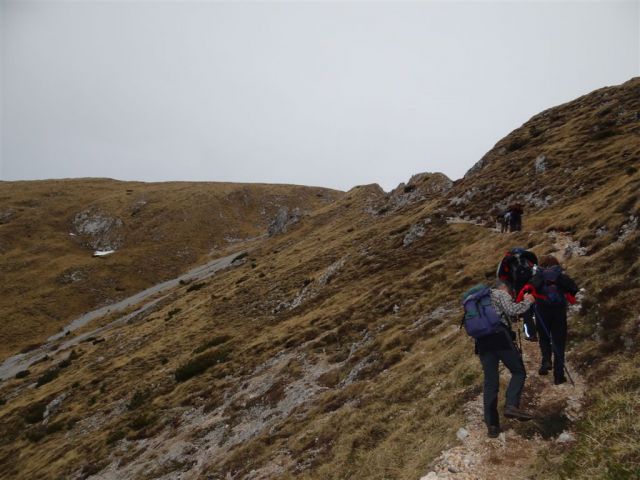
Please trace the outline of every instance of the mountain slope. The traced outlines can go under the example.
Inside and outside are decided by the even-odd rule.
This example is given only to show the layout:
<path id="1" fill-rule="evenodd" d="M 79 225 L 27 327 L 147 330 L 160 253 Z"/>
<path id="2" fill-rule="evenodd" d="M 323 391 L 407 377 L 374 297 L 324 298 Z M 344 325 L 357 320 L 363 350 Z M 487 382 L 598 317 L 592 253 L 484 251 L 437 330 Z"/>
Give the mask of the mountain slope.
<path id="1" fill-rule="evenodd" d="M 481 392 L 481 372 L 470 342 L 459 330 L 459 295 L 471 285 L 492 279 L 503 251 L 520 244 L 540 254 L 555 253 L 587 292 L 571 316 L 569 367 L 583 374 L 588 387 L 581 420 L 569 419 L 565 403 L 557 403 L 557 416 L 546 410 L 526 429 L 511 421 L 503 425 L 517 438 L 546 434 L 559 417 L 578 440 L 560 449 L 553 438 L 535 455 L 522 459 L 519 478 L 636 478 L 638 474 L 638 334 L 640 240 L 637 226 L 640 146 L 640 78 L 620 86 L 604 89 L 540 114 L 499 142 L 465 178 L 453 183 L 440 174 L 421 174 L 388 195 L 375 185 L 356 187 L 332 203 L 315 210 L 283 234 L 253 243 L 246 258 L 200 284 L 178 286 L 164 303 L 127 323 L 106 331 L 95 341 L 53 351 L 47 360 L 31 367 L 27 377 L 2 382 L 0 394 L 6 402 L 0 411 L 0 475 L 10 478 L 382 478 L 417 479 L 428 472 L 442 450 L 457 443 L 455 432 L 466 423 L 464 407 Z M 502 235 L 493 230 L 493 212 L 514 199 L 525 203 L 524 231 Z M 588 139 L 584 136 L 611 115 L 613 132 Z M 505 450 L 496 443 L 492 460 L 498 463 Z"/>
<path id="2" fill-rule="evenodd" d="M 340 196 L 340 192 L 318 188 L 277 185 L 173 182 L 159 183 L 123 182 L 103 179 L 81 179 L 28 182 L 0 182 L 0 249 L 3 281 L 0 290 L 0 356 L 4 357 L 31 344 L 41 342 L 82 313 L 111 303 L 164 280 L 175 277 L 193 265 L 207 261 L 208 255 L 223 256 L 227 251 L 241 248 L 242 243 L 265 234 L 277 215 L 299 209 L 300 216 Z M 113 250 L 117 252 L 105 258 L 91 258 L 95 250 Z"/>

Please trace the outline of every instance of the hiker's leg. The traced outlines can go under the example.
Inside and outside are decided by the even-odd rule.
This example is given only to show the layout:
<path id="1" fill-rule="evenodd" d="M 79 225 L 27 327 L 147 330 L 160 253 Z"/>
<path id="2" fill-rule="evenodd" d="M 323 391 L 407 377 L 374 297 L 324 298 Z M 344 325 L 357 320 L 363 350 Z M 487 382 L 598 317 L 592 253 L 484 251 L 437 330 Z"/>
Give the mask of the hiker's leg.
<path id="1" fill-rule="evenodd" d="M 567 332 L 566 309 L 558 309 L 553 318 L 551 334 L 554 346 L 556 351 L 554 353 L 554 379 L 557 380 L 564 379 L 565 351 L 567 336 Z"/>
<path id="2" fill-rule="evenodd" d="M 487 426 L 499 426 L 499 418 L 497 406 L 499 387 L 499 374 L 498 367 L 499 359 L 495 352 L 486 352 L 479 355 L 483 370 L 484 376 L 484 388 L 483 392 L 484 410 L 484 418 Z"/>
<path id="3" fill-rule="evenodd" d="M 536 321 L 540 348 L 542 360 L 542 366 L 551 367 L 551 348 L 550 339 L 543 325 L 543 319 L 538 318 Z M 544 325 L 546 326 L 546 322 Z"/>
<path id="4" fill-rule="evenodd" d="M 511 374 L 511 378 L 506 393 L 506 405 L 511 405 L 519 408 L 520 400 L 526 377 L 526 373 L 522 358 L 517 350 L 515 348 L 511 350 L 500 351 L 499 354 L 500 358 Z"/>

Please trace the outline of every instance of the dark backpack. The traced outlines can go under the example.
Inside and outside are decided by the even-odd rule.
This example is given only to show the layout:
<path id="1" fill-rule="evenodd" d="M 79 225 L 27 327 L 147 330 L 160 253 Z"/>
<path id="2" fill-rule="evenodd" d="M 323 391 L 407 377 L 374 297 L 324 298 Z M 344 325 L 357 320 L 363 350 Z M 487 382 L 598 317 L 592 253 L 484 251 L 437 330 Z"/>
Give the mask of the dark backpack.
<path id="1" fill-rule="evenodd" d="M 533 266 L 538 264 L 538 260 L 535 254 L 521 247 L 516 247 L 508 251 L 498 265 L 497 276 L 500 280 L 507 282 L 516 295 L 522 287 L 529 281 L 533 274 Z"/>
<path id="2" fill-rule="evenodd" d="M 540 287 L 537 293 L 541 296 L 536 300 L 541 304 L 553 307 L 561 307 L 566 305 L 566 300 L 563 291 L 557 286 L 557 280 L 562 271 L 561 266 L 554 266 L 546 268 L 538 268 L 536 273 L 540 278 Z"/>
<path id="3" fill-rule="evenodd" d="M 476 339 L 495 333 L 501 328 L 502 324 L 500 316 L 493 307 L 491 300 L 491 289 L 483 285 L 478 285 L 464 293 L 462 302 L 464 309 L 464 316 L 462 322 L 468 335 Z"/>

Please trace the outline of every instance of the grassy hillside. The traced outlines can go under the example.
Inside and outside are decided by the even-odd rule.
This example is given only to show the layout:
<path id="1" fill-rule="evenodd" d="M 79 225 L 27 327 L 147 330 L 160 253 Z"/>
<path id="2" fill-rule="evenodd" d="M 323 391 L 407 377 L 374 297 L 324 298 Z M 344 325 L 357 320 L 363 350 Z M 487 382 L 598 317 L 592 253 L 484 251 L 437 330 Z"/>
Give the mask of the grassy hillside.
<path id="1" fill-rule="evenodd" d="M 174 182 L 170 183 L 123 182 L 104 179 L 80 179 L 25 182 L 0 182 L 0 246 L 2 281 L 0 288 L 0 358 L 42 341 L 83 312 L 108 304 L 183 272 L 190 266 L 241 248 L 243 244 L 266 233 L 270 223 L 282 208 L 300 209 L 300 215 L 339 197 L 340 192 L 319 188 L 276 185 Z M 92 258 L 93 251 L 116 249 L 116 254 L 103 258 Z"/>
<path id="2" fill-rule="evenodd" d="M 420 479 L 443 449 L 456 443 L 456 430 L 465 423 L 464 407 L 481 392 L 481 373 L 471 343 L 459 329 L 459 295 L 469 286 L 492 278 L 502 253 L 514 245 L 526 246 L 539 254 L 556 253 L 586 292 L 579 309 L 571 316 L 569 365 L 584 375 L 589 387 L 581 419 L 565 425 L 575 433 L 576 442 L 560 448 L 552 437 L 540 453 L 523 459 L 519 478 L 639 478 L 639 337 L 639 237 L 640 78 L 620 86 L 603 89 L 539 115 L 501 140 L 465 178 L 453 183 L 440 174 L 420 174 L 388 195 L 375 185 L 356 187 L 334 202 L 318 208 L 283 234 L 254 242 L 245 261 L 197 286 L 182 285 L 159 307 L 86 343 L 53 352 L 24 377 L 1 383 L 0 430 L 0 476 L 11 478 L 303 478 Z M 493 230 L 493 213 L 514 199 L 525 204 L 524 231 L 502 235 Z M 541 436 L 553 421 L 543 417 L 524 432 L 512 422 L 504 425 L 518 435 Z M 509 449 L 496 444 L 494 462 Z"/>

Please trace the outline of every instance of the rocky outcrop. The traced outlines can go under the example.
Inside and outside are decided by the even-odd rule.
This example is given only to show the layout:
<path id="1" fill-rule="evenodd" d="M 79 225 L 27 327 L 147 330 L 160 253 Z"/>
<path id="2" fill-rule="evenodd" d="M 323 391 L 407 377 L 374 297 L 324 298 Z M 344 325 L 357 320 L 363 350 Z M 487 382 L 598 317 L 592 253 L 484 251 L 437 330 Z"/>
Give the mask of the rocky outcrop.
<path id="1" fill-rule="evenodd" d="M 99 210 L 93 208 L 89 208 L 75 215 L 72 222 L 75 233 L 82 238 L 84 243 L 89 247 L 95 250 L 116 250 L 122 246 L 123 242 L 122 231 L 123 223 L 121 219 L 109 215 Z"/>
<path id="2" fill-rule="evenodd" d="M 12 209 L 6 209 L 8 210 L 0 211 L 0 225 L 8 223 L 13 219 L 15 215 L 15 211 Z"/>
<path id="3" fill-rule="evenodd" d="M 286 233 L 290 226 L 297 224 L 303 214 L 300 209 L 296 207 L 290 211 L 288 207 L 285 206 L 280 208 L 274 219 L 270 222 L 268 229 L 268 235 L 271 236 Z"/>
<path id="4" fill-rule="evenodd" d="M 441 173 L 420 173 L 411 177 L 407 184 L 401 183 L 394 190 L 390 192 L 388 199 L 388 210 L 394 211 L 412 204 L 445 195 L 453 187 L 453 182 L 445 175 Z"/>

